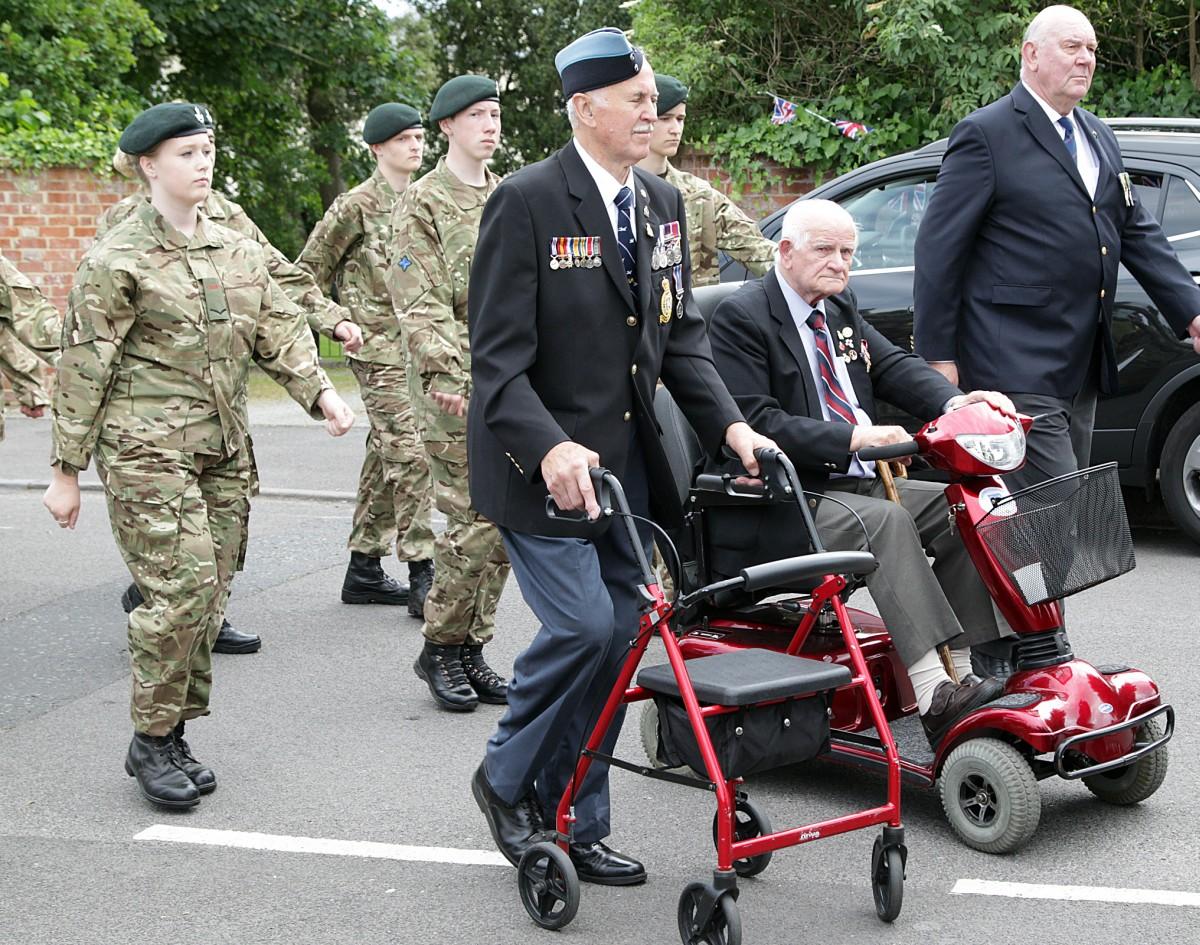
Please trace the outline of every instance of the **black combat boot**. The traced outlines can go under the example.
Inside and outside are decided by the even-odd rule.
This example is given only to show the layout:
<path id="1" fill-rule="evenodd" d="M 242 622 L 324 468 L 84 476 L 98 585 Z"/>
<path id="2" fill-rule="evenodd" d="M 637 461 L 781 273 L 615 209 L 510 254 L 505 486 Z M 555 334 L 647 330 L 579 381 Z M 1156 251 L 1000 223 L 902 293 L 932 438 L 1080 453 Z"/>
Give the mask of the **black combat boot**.
<path id="1" fill-rule="evenodd" d="M 372 604 L 403 605 L 409 603 L 409 588 L 386 574 L 382 568 L 380 558 L 352 551 L 350 560 L 341 591 L 341 599 L 344 604 Z"/>
<path id="2" fill-rule="evenodd" d="M 180 766 L 201 794 L 208 794 L 215 790 L 217 784 L 216 777 L 213 771 L 198 761 L 192 753 L 190 747 L 184 737 L 185 723 L 182 719 L 171 733 L 178 753 Z"/>
<path id="3" fill-rule="evenodd" d="M 241 632 L 232 627 L 228 620 L 223 618 L 221 627 L 212 647 L 212 652 L 227 654 L 246 654 L 258 652 L 262 644 L 261 637 L 255 634 Z M 121 596 L 121 603 L 125 612 L 129 613 L 144 602 L 144 598 L 136 584 L 131 583 Z"/>
<path id="4" fill-rule="evenodd" d="M 478 699 L 465 674 L 459 645 L 440 645 L 426 641 L 423 648 L 414 665 L 415 674 L 427 683 L 434 699 L 441 707 L 451 711 L 468 712 L 475 710 Z"/>
<path id="5" fill-rule="evenodd" d="M 463 644 L 461 648 L 461 660 L 466 678 L 481 702 L 489 704 L 507 704 L 507 682 L 494 671 L 483 659 L 483 644 Z"/>
<path id="6" fill-rule="evenodd" d="M 181 766 L 181 760 L 173 734 L 154 736 L 135 732 L 128 751 L 125 766 L 126 773 L 137 780 L 138 786 L 144 797 L 153 804 L 175 809 L 188 809 L 200 803 L 200 791 Z"/>
<path id="7" fill-rule="evenodd" d="M 423 620 L 425 601 L 432 586 L 434 575 L 434 567 L 431 559 L 423 559 L 418 561 L 408 563 L 409 577 L 408 613 L 412 617 Z"/>

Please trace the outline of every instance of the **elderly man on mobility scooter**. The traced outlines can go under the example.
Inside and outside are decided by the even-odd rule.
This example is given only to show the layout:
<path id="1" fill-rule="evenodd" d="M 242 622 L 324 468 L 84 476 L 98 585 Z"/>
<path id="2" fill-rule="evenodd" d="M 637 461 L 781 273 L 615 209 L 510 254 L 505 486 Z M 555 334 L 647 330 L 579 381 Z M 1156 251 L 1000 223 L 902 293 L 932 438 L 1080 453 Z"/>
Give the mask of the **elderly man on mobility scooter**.
<path id="1" fill-rule="evenodd" d="M 874 464 L 854 457 L 858 450 L 911 440 L 903 427 L 876 425 L 873 420 L 877 395 L 925 419 L 979 400 L 1013 413 L 1009 398 L 992 391 L 961 392 L 918 357 L 900 350 L 861 318 L 847 281 L 858 235 L 851 215 L 832 201 L 812 200 L 795 204 L 785 217 L 776 268 L 720 302 L 711 320 L 710 335 L 716 367 L 750 424 L 777 442 L 798 468 L 808 488 L 830 497 L 819 502 L 814 521 L 828 550 L 859 549 L 864 527 L 880 567 L 866 582 L 910 677 L 925 733 L 933 747 L 957 720 L 1002 693 L 1001 682 L 971 675 L 969 647 L 1007 634 L 963 545 L 947 520 L 942 484 L 897 480 L 900 504 L 888 500 Z M 756 536 L 741 536 L 760 561 L 804 552 L 794 544 L 803 533 L 797 509 L 774 507 L 760 516 Z M 936 650 L 947 643 L 961 684 L 950 678 Z M 787 527 L 787 515 L 795 516 L 795 528 Z"/>

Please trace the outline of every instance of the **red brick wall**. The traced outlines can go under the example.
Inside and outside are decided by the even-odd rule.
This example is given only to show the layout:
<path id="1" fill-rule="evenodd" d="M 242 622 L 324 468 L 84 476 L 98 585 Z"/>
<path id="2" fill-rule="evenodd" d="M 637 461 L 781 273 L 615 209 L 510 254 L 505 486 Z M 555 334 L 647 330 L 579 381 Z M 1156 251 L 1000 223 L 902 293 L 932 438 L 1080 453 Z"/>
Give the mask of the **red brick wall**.
<path id="1" fill-rule="evenodd" d="M 137 187 L 134 183 L 117 177 L 101 177 L 86 169 L 59 167 L 33 173 L 22 173 L 0 168 L 0 251 L 34 282 L 54 305 L 63 311 L 77 264 L 94 239 L 96 219 L 109 207 Z"/>
<path id="2" fill-rule="evenodd" d="M 760 191 L 736 191 L 732 189 L 730 175 L 720 167 L 718 158 L 701 151 L 685 147 L 679 153 L 673 163 L 681 169 L 707 180 L 730 197 L 754 220 L 759 220 L 776 210 L 789 204 L 802 194 L 811 191 L 815 186 L 812 172 L 806 168 L 792 169 L 764 159 L 763 166 L 768 173 L 770 182 L 766 188 Z"/>

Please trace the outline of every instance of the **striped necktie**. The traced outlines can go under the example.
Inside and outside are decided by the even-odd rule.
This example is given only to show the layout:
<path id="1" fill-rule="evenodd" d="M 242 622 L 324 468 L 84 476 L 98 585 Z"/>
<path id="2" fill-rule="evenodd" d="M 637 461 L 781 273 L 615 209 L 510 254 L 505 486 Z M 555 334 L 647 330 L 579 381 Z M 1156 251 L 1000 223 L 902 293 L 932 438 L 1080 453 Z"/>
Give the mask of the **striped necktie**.
<path id="1" fill-rule="evenodd" d="M 853 425 L 857 423 L 853 406 L 837 378 L 829 339 L 825 326 L 825 315 L 814 309 L 806 321 L 812 330 L 816 346 L 817 360 L 820 376 L 820 383 L 831 421 Z"/>
<path id="2" fill-rule="evenodd" d="M 617 220 L 617 242 L 625 272 L 631 288 L 636 285 L 636 236 L 633 213 L 633 191 L 627 186 L 623 186 L 613 200 L 618 209 Z"/>
<path id="3" fill-rule="evenodd" d="M 1073 161 L 1078 161 L 1077 148 L 1073 123 L 1069 117 L 1063 116 L 1058 119 L 1058 123 L 1064 130 L 1064 144 Z"/>

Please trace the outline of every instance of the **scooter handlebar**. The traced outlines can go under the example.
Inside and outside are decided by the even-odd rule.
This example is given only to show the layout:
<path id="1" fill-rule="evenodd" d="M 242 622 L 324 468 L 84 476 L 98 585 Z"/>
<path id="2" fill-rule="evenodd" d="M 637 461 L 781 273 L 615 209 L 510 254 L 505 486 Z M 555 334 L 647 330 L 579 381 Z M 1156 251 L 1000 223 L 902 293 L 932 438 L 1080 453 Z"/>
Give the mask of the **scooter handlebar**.
<path id="1" fill-rule="evenodd" d="M 864 461 L 879 461 L 895 459 L 918 454 L 920 449 L 919 445 L 914 439 L 906 442 L 877 447 L 869 447 L 856 451 L 857 458 Z"/>

